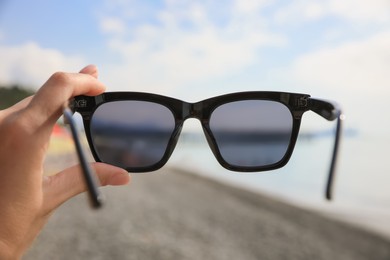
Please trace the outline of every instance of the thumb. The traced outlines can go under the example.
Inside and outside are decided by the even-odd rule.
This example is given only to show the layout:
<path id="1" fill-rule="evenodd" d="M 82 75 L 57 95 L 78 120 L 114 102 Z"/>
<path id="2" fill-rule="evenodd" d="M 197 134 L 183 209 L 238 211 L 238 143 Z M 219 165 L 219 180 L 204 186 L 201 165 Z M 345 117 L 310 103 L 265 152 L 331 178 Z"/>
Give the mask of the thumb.
<path id="1" fill-rule="evenodd" d="M 67 169 L 55 175 L 46 177 L 43 181 L 44 211 L 48 213 L 55 209 L 63 203 L 78 194 L 87 190 L 84 179 L 82 175 L 81 169 L 78 165 Z M 91 166 L 95 172 L 102 186 L 111 185 L 115 186 L 128 184 L 130 181 L 130 175 L 123 169 L 103 163 L 92 163 Z"/>

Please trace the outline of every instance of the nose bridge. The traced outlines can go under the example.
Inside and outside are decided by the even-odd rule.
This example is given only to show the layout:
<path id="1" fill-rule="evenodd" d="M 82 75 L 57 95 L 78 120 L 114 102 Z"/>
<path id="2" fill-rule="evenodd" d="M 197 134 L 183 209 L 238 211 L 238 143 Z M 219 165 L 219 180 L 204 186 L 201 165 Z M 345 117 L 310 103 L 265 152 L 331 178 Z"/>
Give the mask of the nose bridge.
<path id="1" fill-rule="evenodd" d="M 183 115 L 182 113 L 183 120 L 185 120 L 189 118 L 196 118 L 200 120 L 201 121 L 203 113 L 203 107 L 201 102 L 193 103 L 189 103 L 185 102 L 184 104 L 183 102 Z"/>

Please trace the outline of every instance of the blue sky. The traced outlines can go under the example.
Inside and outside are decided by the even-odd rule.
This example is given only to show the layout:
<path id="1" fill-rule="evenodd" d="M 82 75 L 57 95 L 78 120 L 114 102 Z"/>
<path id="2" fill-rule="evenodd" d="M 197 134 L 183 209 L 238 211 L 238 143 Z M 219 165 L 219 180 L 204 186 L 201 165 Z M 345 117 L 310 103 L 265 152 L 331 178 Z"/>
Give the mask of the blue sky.
<path id="1" fill-rule="evenodd" d="M 19 83 L 36 88 L 42 85 L 49 76 L 56 71 L 77 71 L 86 64 L 95 63 L 100 69 L 101 79 L 111 92 L 121 90 L 155 92 L 193 101 L 228 92 L 248 90 L 275 90 L 307 93 L 317 97 L 336 100 L 343 106 L 348 118 L 347 125 L 362 131 L 385 135 L 390 132 L 390 116 L 374 119 L 373 114 L 390 114 L 387 102 L 390 91 L 390 2 L 386 0 L 349 0 L 283 1 L 279 0 L 181 1 L 176 0 L 156 1 L 127 1 L 123 0 L 91 1 L 44 1 L 1 0 L 0 8 L 0 84 Z"/>

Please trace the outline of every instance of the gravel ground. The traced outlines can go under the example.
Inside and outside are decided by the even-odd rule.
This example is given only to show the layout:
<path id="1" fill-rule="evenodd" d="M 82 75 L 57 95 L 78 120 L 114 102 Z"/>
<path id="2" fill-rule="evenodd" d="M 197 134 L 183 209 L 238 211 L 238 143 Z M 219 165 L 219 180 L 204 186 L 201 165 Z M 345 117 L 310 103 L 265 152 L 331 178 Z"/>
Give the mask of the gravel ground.
<path id="1" fill-rule="evenodd" d="M 140 259 L 283 259 L 390 259 L 390 241 L 378 236 L 337 221 L 328 219 L 318 214 L 291 206 L 268 197 L 231 187 L 191 174 L 166 168 L 157 173 L 133 175 L 132 186 L 116 188 L 110 187 L 103 189 L 107 199 L 105 207 L 98 211 L 91 211 L 87 205 L 87 199 L 85 193 L 63 205 L 53 216 L 24 259 Z"/>

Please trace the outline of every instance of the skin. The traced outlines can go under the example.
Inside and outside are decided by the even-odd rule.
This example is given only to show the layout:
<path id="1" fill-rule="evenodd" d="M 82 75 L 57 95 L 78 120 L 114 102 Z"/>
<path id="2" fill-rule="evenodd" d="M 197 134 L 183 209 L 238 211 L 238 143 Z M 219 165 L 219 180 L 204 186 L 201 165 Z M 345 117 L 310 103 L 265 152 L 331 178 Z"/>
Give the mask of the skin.
<path id="1" fill-rule="evenodd" d="M 19 259 L 32 243 L 55 209 L 72 197 L 86 190 L 80 168 L 76 166 L 64 170 L 52 176 L 43 176 L 43 164 L 45 155 L 47 151 L 53 126 L 61 115 L 63 106 L 72 96 L 83 95 L 95 96 L 105 91 L 105 86 L 97 80 L 98 72 L 95 66 L 89 65 L 77 73 L 68 73 L 58 72 L 52 75 L 36 94 L 5 110 L 0 111 L 0 246 L 0 259 Z M 122 169 L 102 163 L 92 163 L 91 166 L 95 171 L 102 185 L 124 185 L 129 183 L 130 178 L 128 173 Z"/>

